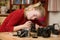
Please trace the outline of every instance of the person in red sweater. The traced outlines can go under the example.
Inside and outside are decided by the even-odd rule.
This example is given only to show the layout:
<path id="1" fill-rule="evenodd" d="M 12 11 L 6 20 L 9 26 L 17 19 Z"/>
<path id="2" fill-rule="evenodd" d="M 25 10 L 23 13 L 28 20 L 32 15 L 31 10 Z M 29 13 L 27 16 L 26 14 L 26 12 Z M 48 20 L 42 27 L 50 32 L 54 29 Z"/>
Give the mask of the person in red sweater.
<path id="1" fill-rule="evenodd" d="M 37 26 L 37 28 L 40 24 L 41 26 L 40 20 L 39 19 L 43 17 L 45 14 L 44 15 L 45 10 L 44 9 L 40 4 L 40 1 L 39 3 L 31 5 L 24 9 L 19 9 L 11 13 L 10 12 L 10 16 L 9 14 L 8 16 L 4 21 L 0 27 L 0 32 L 10 32 L 17 31 L 24 28 L 30 28 L 32 23 L 35 23 Z M 35 20 L 36 19 L 38 20 Z"/>

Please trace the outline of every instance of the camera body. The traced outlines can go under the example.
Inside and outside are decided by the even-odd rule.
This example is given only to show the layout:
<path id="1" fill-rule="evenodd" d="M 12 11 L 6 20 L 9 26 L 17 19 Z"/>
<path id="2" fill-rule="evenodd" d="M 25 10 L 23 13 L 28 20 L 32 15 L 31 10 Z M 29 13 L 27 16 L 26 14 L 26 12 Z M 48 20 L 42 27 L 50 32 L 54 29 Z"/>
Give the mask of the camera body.
<path id="1" fill-rule="evenodd" d="M 43 27 L 45 28 L 41 27 L 43 28 L 38 28 L 37 33 L 38 36 L 46 37 L 44 38 L 50 37 L 51 33 L 51 31 L 49 27 Z"/>
<path id="2" fill-rule="evenodd" d="M 31 25 L 31 32 L 36 32 L 35 24 L 33 22 Z"/>
<path id="3" fill-rule="evenodd" d="M 29 35 L 29 31 L 24 29 L 17 31 L 17 36 L 22 37 L 28 37 Z"/>
<path id="4" fill-rule="evenodd" d="M 54 23 L 56 24 L 50 25 L 49 26 L 51 29 L 52 34 L 59 35 L 60 33 L 59 32 L 60 28 L 58 24 Z"/>

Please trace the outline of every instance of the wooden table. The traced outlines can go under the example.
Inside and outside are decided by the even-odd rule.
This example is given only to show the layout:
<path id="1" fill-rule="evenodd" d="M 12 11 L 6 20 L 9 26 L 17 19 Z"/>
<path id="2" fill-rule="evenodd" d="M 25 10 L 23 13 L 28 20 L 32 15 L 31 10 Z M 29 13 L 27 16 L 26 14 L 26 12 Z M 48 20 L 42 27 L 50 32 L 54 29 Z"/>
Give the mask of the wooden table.
<path id="1" fill-rule="evenodd" d="M 0 35 L 0 40 L 60 40 L 60 35 L 56 36 L 52 37 L 54 36 L 52 36 L 48 38 L 39 37 L 37 38 L 28 37 L 22 38 L 15 36 L 11 36 L 14 34 L 10 32 L 1 32 Z"/>

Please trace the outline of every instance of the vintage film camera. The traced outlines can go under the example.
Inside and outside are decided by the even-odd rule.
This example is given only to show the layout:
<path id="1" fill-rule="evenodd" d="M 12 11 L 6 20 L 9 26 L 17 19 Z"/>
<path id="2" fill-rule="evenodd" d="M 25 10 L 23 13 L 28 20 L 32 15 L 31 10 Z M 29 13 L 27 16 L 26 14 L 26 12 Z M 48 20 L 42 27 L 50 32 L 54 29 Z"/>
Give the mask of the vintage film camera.
<path id="1" fill-rule="evenodd" d="M 34 29 L 35 25 L 35 24 L 32 23 L 31 26 L 32 26 L 31 29 L 30 29 L 25 28 L 18 31 L 17 32 L 17 36 L 20 37 L 27 37 L 31 34 L 29 34 L 30 30 L 31 30 L 31 32 L 35 31 L 35 27 Z"/>
<path id="2" fill-rule="evenodd" d="M 51 36 L 51 31 L 49 27 L 40 27 L 39 29 L 38 27 L 37 34 L 39 36 L 43 36 L 41 37 L 47 38 Z"/>
<path id="3" fill-rule="evenodd" d="M 33 38 L 38 38 L 37 33 L 36 26 L 35 28 L 35 23 L 32 23 L 31 26 L 31 31 L 30 29 L 31 33 L 30 33 Z"/>
<path id="4" fill-rule="evenodd" d="M 59 24 L 55 23 L 56 24 L 50 25 L 49 26 L 51 29 L 52 34 L 59 35 L 60 33 L 60 28 Z"/>
<path id="5" fill-rule="evenodd" d="M 35 24 L 33 22 L 31 25 L 31 32 L 36 32 Z"/>
<path id="6" fill-rule="evenodd" d="M 17 31 L 17 36 L 22 37 L 28 37 L 28 30 L 22 29 L 21 31 Z"/>
<path id="7" fill-rule="evenodd" d="M 36 36 L 32 36 L 37 38 L 37 36 L 41 36 L 46 38 L 50 37 L 51 33 L 51 31 L 50 27 L 39 27 L 37 31 L 35 27 L 35 26 L 34 22 L 31 27 L 31 32 L 35 33 Z"/>
<path id="8" fill-rule="evenodd" d="M 31 29 L 24 28 L 24 29 L 17 31 L 17 36 L 22 37 L 26 37 L 30 36 L 30 32 L 33 32 L 34 33 L 33 36 L 36 32 L 35 24 L 33 22 L 31 25 Z"/>

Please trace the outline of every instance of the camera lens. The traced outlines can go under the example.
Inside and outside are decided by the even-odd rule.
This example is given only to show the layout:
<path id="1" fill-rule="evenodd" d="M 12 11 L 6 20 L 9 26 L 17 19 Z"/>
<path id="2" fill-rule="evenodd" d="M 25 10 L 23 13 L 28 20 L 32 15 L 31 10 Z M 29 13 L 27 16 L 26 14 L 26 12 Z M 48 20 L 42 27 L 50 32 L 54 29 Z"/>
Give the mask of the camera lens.
<path id="1" fill-rule="evenodd" d="M 38 28 L 37 33 L 38 36 L 42 36 L 43 28 Z"/>

